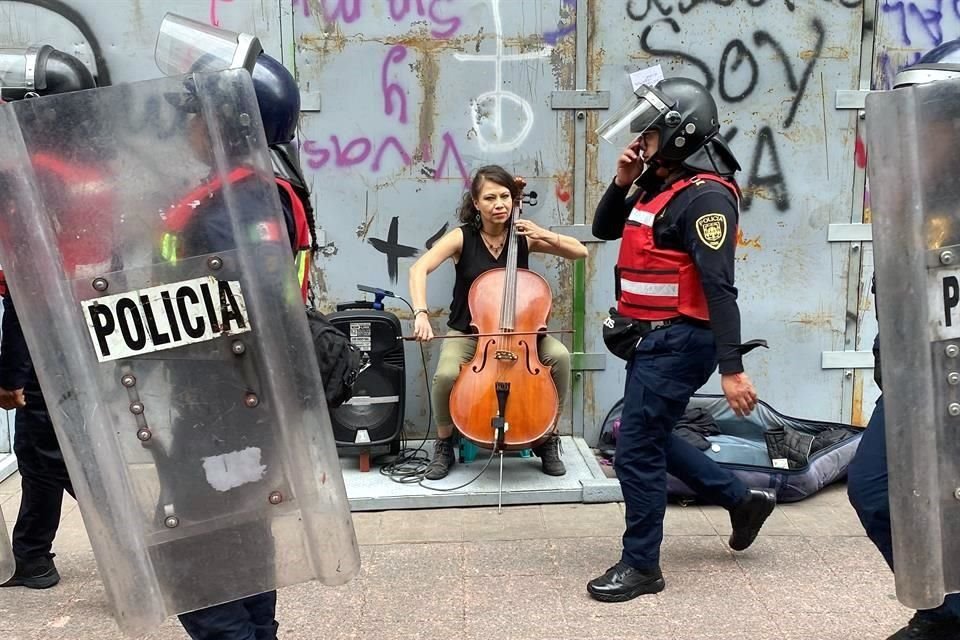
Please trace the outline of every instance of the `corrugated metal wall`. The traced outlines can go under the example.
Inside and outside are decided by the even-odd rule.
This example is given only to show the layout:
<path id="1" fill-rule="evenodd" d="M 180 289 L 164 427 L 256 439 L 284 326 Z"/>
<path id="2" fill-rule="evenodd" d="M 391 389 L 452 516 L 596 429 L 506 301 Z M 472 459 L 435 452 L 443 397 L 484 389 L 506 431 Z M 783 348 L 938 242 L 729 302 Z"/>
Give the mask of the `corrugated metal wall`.
<path id="1" fill-rule="evenodd" d="M 297 72 L 303 95 L 301 156 L 315 195 L 323 255 L 318 261 L 317 292 L 326 308 L 359 297 L 358 282 L 407 293 L 405 269 L 437 236 L 455 225 L 454 210 L 471 171 L 482 164 L 497 162 L 526 177 L 541 201 L 525 213 L 543 226 L 589 225 L 597 200 L 613 174 L 618 150 L 599 144 L 592 132 L 609 111 L 569 103 L 572 89 L 606 92 L 615 108 L 630 92 L 629 72 L 659 63 L 667 75 L 685 74 L 705 82 L 719 100 L 725 130 L 744 169 L 740 176 L 745 193 L 737 269 L 745 338 L 766 337 L 772 349 L 747 356 L 747 367 L 763 398 L 786 413 L 819 419 L 864 421 L 876 395 L 869 368 L 861 368 L 876 330 L 868 285 L 872 270 L 869 242 L 843 240 L 863 233 L 863 164 L 865 157 L 857 109 L 836 109 L 837 91 L 888 85 L 895 69 L 914 60 L 918 52 L 960 33 L 960 4 L 954 1 L 769 0 L 208 0 L 151 3 L 140 0 L 0 0 L 0 42 L 16 46 L 44 40 L 75 54 L 114 83 L 158 76 L 151 51 L 161 17 L 166 10 L 260 35 L 267 50 Z M 533 261 L 554 288 L 553 328 L 585 327 L 581 344 L 565 339 L 584 353 L 567 413 L 572 430 L 591 438 L 623 388 L 622 362 L 605 355 L 598 327 L 613 299 L 612 271 L 617 243 L 593 243 L 583 272 L 553 258 Z M 408 424 L 414 431 L 425 426 L 427 396 L 416 348 L 408 344 Z M 447 264 L 429 279 L 429 302 L 439 326 L 450 297 L 453 269 Z M 431 373 L 439 348 L 433 344 L 427 349 Z"/>

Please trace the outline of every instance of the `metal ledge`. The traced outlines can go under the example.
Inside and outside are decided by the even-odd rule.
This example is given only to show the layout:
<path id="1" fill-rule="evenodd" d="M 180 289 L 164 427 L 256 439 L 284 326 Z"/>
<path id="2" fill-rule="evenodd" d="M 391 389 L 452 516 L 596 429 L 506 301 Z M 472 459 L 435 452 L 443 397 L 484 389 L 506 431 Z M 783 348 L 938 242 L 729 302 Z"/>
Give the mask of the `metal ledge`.
<path id="1" fill-rule="evenodd" d="M 582 438 L 563 436 L 561 440 L 567 473 L 559 478 L 542 474 L 540 458 L 525 458 L 508 454 L 504 456 L 502 505 L 599 502 L 614 502 L 620 500 L 619 482 L 607 480 L 591 449 Z M 470 485 L 454 491 L 435 491 L 416 484 L 399 484 L 380 474 L 378 468 L 365 472 L 359 471 L 356 456 L 341 453 L 340 461 L 350 506 L 353 511 L 372 511 L 400 509 L 487 506 L 497 506 L 499 461 L 496 457 L 481 477 Z M 459 463 L 454 466 L 447 478 L 437 481 L 424 481 L 427 485 L 439 488 L 452 487 L 466 483 L 477 475 L 487 462 L 490 452 L 481 449 L 473 462 L 467 464 Z M 428 442 L 423 448 L 432 452 L 432 442 Z"/>
<path id="2" fill-rule="evenodd" d="M 822 353 L 821 369 L 874 369 L 874 355 L 872 351 L 826 351 Z"/>

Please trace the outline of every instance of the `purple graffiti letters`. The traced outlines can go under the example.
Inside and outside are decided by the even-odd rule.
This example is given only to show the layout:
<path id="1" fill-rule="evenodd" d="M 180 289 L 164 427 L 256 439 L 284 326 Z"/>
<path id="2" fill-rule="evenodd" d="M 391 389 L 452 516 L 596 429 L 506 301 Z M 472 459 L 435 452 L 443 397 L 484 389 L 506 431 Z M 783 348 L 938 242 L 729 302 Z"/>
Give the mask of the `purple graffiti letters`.
<path id="1" fill-rule="evenodd" d="M 572 22 L 568 24 L 558 23 L 558 29 L 544 33 L 544 41 L 548 44 L 552 46 L 556 45 L 558 41 L 567 35 L 576 31 L 576 8 L 577 0 L 562 0 L 561 16 L 565 12 L 569 13 L 572 17 Z"/>
<path id="2" fill-rule="evenodd" d="M 465 187 L 469 189 L 470 183 L 470 177 L 468 172 L 457 149 L 455 141 L 449 132 L 444 132 L 443 137 L 444 146 L 441 154 L 434 180 L 439 180 L 442 176 L 446 175 L 447 163 L 449 159 L 448 155 L 452 155 L 456 163 Z"/>
<path id="3" fill-rule="evenodd" d="M 329 148 L 314 140 L 305 141 L 302 148 L 307 157 L 307 165 L 315 171 L 329 165 L 332 159 L 334 167 L 341 168 L 354 167 L 365 163 L 372 158 L 370 169 L 378 173 L 384 165 L 384 157 L 391 148 L 398 157 L 403 167 L 408 167 L 414 162 L 411 156 L 397 137 L 391 135 L 378 142 L 365 137 L 360 137 L 344 142 L 336 135 L 331 135 Z M 436 181 L 459 174 L 465 185 L 469 186 L 469 175 L 452 135 L 448 131 L 442 135 L 443 145 L 436 170 L 427 172 Z M 429 150 L 425 149 L 425 160 L 429 161 Z M 455 169 L 451 167 L 451 163 L 455 164 Z"/>
<path id="4" fill-rule="evenodd" d="M 397 83 L 388 81 L 388 68 L 391 63 L 401 63 L 406 57 L 406 48 L 401 45 L 394 45 L 388 52 L 381 69 L 381 84 L 384 100 L 384 111 L 386 115 L 393 115 L 395 108 L 395 99 L 399 104 L 399 122 L 404 124 L 408 123 L 406 94 L 403 88 Z"/>
<path id="5" fill-rule="evenodd" d="M 434 27 L 431 31 L 431 35 L 435 38 L 442 39 L 451 37 L 457 33 L 462 23 L 461 18 L 456 16 L 445 16 L 438 12 L 438 5 L 442 3 L 448 3 L 452 0 L 429 0 L 429 5 L 426 0 L 389 0 L 389 10 L 391 18 L 395 21 L 404 19 L 413 11 L 419 18 L 428 18 Z"/>
<path id="6" fill-rule="evenodd" d="M 317 0 L 322 11 L 323 17 L 326 21 L 336 21 L 341 20 L 346 23 L 352 23 L 359 19 L 361 15 L 361 11 L 360 0 Z M 310 0 L 292 0 L 292 7 L 300 6 L 305 17 L 311 17 Z"/>
<path id="7" fill-rule="evenodd" d="M 220 26 L 219 19 L 217 13 L 217 6 L 218 2 L 231 2 L 234 0 L 210 0 L 209 13 L 209 20 L 211 25 L 216 27 Z"/>
<path id="8" fill-rule="evenodd" d="M 909 46 L 914 45 L 913 39 L 918 35 L 916 29 L 922 29 L 921 36 L 926 36 L 926 42 L 916 43 L 922 46 L 927 44 L 938 45 L 943 42 L 943 0 L 897 1 L 885 0 L 881 6 L 883 13 L 896 13 L 901 34 L 902 43 Z M 960 0 L 948 0 L 952 5 L 954 14 L 960 19 Z"/>

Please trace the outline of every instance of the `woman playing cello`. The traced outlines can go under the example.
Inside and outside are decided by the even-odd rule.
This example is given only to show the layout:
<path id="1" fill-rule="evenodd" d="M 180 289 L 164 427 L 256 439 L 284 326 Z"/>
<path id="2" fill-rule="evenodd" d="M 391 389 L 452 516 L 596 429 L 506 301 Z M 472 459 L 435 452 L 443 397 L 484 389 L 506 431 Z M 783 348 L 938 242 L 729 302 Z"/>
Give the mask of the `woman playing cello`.
<path id="1" fill-rule="evenodd" d="M 429 317 L 426 287 L 427 276 L 448 259 L 452 258 L 455 265 L 455 278 L 446 338 L 443 343 L 431 391 L 431 400 L 438 432 L 433 459 L 426 470 L 425 478 L 435 480 L 445 477 L 454 463 L 453 438 L 454 427 L 449 405 L 450 396 L 462 365 L 471 361 L 477 348 L 478 339 L 471 336 L 471 316 L 468 300 L 471 285 L 485 271 L 505 267 L 508 251 L 509 225 L 515 199 L 522 197 L 523 179 L 514 177 L 500 166 L 492 165 L 479 168 L 473 178 L 470 191 L 465 194 L 457 214 L 462 224 L 445 235 L 409 269 L 409 287 L 415 310 L 414 334 L 418 341 L 430 341 L 434 336 Z M 587 257 L 587 248 L 574 238 L 545 230 L 529 220 L 519 219 L 516 224 L 518 268 L 527 269 L 529 253 L 540 252 L 574 260 Z M 549 335 L 538 336 L 538 348 L 543 364 L 550 367 L 561 407 L 569 384 L 570 366 L 569 353 L 563 343 Z M 542 470 L 546 475 L 563 476 L 566 470 L 560 456 L 559 439 L 555 431 L 533 451 L 542 459 Z"/>

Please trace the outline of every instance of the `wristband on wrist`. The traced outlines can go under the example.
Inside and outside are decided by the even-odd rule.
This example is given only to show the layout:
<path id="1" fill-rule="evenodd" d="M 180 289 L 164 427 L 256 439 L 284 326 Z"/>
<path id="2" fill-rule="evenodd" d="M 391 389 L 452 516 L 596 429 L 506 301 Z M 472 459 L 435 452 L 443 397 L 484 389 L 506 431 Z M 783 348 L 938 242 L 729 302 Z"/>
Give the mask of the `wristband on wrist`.
<path id="1" fill-rule="evenodd" d="M 428 309 L 424 308 L 418 308 L 414 310 L 414 317 L 415 317 L 421 313 L 423 313 L 429 315 L 429 313 Z"/>

